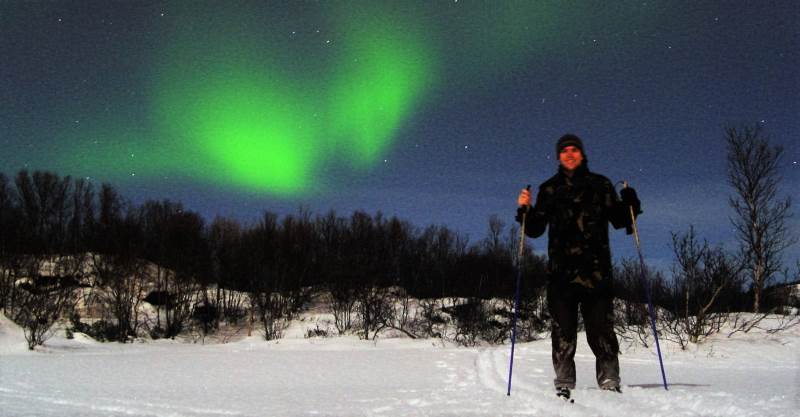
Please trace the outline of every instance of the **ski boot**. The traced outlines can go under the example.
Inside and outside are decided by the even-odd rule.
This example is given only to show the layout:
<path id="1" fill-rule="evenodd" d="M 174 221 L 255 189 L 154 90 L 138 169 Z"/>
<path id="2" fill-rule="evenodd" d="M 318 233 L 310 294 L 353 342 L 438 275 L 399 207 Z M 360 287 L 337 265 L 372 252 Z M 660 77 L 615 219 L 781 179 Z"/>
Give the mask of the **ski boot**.
<path id="1" fill-rule="evenodd" d="M 571 403 L 575 401 L 570 398 L 571 394 L 570 389 L 567 387 L 560 387 L 556 388 L 556 396 L 560 398 L 566 402 L 570 402 Z"/>

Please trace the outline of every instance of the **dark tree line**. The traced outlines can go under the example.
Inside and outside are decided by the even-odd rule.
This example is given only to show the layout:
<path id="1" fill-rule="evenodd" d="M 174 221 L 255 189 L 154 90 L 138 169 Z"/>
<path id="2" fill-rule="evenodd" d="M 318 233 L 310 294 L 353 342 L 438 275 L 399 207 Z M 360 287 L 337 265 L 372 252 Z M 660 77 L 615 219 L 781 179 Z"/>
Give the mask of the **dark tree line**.
<path id="1" fill-rule="evenodd" d="M 108 183 L 97 189 L 88 181 L 41 172 L 21 171 L 11 180 L 0 174 L 0 271 L 0 309 L 24 326 L 49 328 L 61 315 L 70 314 L 77 329 L 84 330 L 88 326 L 72 313 L 76 299 L 94 307 L 103 320 L 103 327 L 93 330 L 105 339 L 123 341 L 140 333 L 143 320 L 152 323 L 146 330 L 154 337 L 174 337 L 196 323 L 204 334 L 212 331 L 221 323 L 251 318 L 262 326 L 267 338 L 279 337 L 287 322 L 301 310 L 313 292 L 327 289 L 339 331 L 356 331 L 368 339 L 387 327 L 413 335 L 426 332 L 411 324 L 409 299 L 453 299 L 455 304 L 479 306 L 483 300 L 497 298 L 510 300 L 514 293 L 513 226 L 507 236 L 502 221 L 491 219 L 488 239 L 470 246 L 464 237 L 442 226 L 420 229 L 398 218 L 356 211 L 346 218 L 333 212 L 313 217 L 306 211 L 281 217 L 266 211 L 258 222 L 249 226 L 221 216 L 208 223 L 198 214 L 172 201 L 149 201 L 137 206 L 128 202 Z M 525 264 L 529 274 L 526 296 L 533 297 L 544 280 L 544 261 L 528 251 Z M 154 317 L 140 317 L 142 302 L 154 306 Z M 452 309 L 455 316 L 473 307 L 460 307 Z M 41 343 L 42 337 L 31 336 L 31 346 Z M 42 303 L 54 306 L 49 310 L 40 307 Z"/>

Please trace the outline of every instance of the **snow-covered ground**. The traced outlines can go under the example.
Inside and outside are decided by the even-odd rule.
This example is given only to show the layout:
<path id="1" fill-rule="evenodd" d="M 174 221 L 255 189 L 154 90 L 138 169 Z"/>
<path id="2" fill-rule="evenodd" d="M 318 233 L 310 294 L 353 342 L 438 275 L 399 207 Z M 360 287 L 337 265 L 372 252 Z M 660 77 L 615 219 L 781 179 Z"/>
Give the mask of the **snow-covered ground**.
<path id="1" fill-rule="evenodd" d="M 97 343 L 79 334 L 71 341 L 57 335 L 35 352 L 27 351 L 21 329 L 0 315 L 0 416 L 511 416 L 797 416 L 800 408 L 800 327 L 772 335 L 760 332 L 718 338 L 685 352 L 670 344 L 663 347 L 670 391 L 663 390 L 656 356 L 649 348 L 626 347 L 621 358 L 623 395 L 597 390 L 594 381 L 594 361 L 583 334 L 577 351 L 578 387 L 574 392 L 575 404 L 566 404 L 553 395 L 549 340 L 517 344 L 512 396 L 506 396 L 509 346 L 467 348 L 444 345 L 437 340 L 383 339 L 373 342 L 347 337 L 303 340 L 304 329 L 294 329 L 287 339 L 268 343 L 255 336 L 229 343 L 204 345 L 170 341 L 151 341 L 131 344 Z"/>

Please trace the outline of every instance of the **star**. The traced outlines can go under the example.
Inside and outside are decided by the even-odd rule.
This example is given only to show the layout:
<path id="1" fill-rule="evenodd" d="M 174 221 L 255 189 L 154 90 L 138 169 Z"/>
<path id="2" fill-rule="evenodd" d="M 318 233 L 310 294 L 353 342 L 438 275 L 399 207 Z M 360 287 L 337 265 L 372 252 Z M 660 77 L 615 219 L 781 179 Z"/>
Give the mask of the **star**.
<path id="1" fill-rule="evenodd" d="M 90 175 L 97 183 L 117 181 L 134 202 L 177 195 L 170 188 L 189 183 L 196 190 L 238 199 L 228 214 L 247 221 L 265 206 L 286 208 L 303 199 L 272 182 L 272 172 L 267 165 L 276 152 L 285 152 L 282 143 L 250 157 L 233 155 L 220 132 L 258 137 L 257 129 L 280 129 L 298 142 L 274 163 L 295 160 L 296 152 L 309 152 L 303 166 L 324 166 L 347 175 L 330 176 L 329 190 L 355 187 L 347 180 L 366 167 L 398 175 L 357 182 L 365 191 L 399 179 L 420 185 L 420 196 L 435 195 L 452 178 L 474 175 L 476 181 L 491 184 L 514 176 L 516 169 L 487 170 L 517 158 L 517 140 L 541 154 L 529 174 L 548 178 L 559 163 L 552 144 L 559 135 L 573 130 L 585 140 L 599 173 L 615 177 L 645 175 L 685 181 L 688 168 L 704 168 L 683 148 L 695 137 L 719 137 L 726 121 L 750 120 L 787 149 L 792 146 L 791 128 L 777 118 L 792 111 L 791 77 L 761 76 L 759 70 L 790 75 L 794 46 L 785 19 L 792 7 L 772 5 L 770 13 L 757 5 L 703 8 L 699 22 L 709 18 L 711 25 L 687 25 L 674 14 L 663 14 L 654 0 L 638 0 L 621 16 L 598 17 L 568 8 L 547 16 L 548 25 L 538 26 L 523 17 L 550 10 L 521 2 L 497 11 L 485 6 L 444 23 L 431 18 L 455 13 L 470 2 L 452 0 L 418 7 L 396 7 L 378 2 L 354 14 L 349 4 L 306 4 L 277 13 L 255 2 L 221 14 L 208 2 L 195 3 L 191 14 L 181 13 L 179 25 L 166 27 L 166 6 L 114 8 L 112 3 L 68 10 L 70 25 L 64 25 L 63 10 L 30 10 L 9 21 L 10 52 L 19 70 L 0 80 L 0 88 L 16 99 L 0 115 L 3 175 L 20 166 L 52 170 L 61 175 Z M 358 165 L 323 143 L 351 135 L 360 142 L 381 136 L 379 145 L 363 143 L 378 152 L 357 155 Z M 432 215 L 440 201 L 434 198 L 396 212 L 421 228 L 439 220 Z M 483 204 L 484 212 L 462 219 L 446 217 L 456 229 L 482 237 L 492 204 Z M 384 209 L 378 201 L 320 199 L 314 210 Z M 665 156 L 651 165 L 638 165 L 637 153 L 621 150 L 618 141 L 634 136 L 644 150 L 656 149 Z M 180 192 L 186 206 L 216 215 L 217 203 L 195 192 Z M 28 27 L 50 25 L 54 16 L 59 27 L 35 37 L 36 53 L 29 53 Z M 727 193 L 722 170 L 708 171 L 710 188 L 718 195 Z M 726 219 L 703 222 L 714 239 L 726 240 Z M 679 186 L 654 182 L 652 192 L 667 201 L 679 192 Z M 800 154 L 785 152 L 781 167 L 800 174 Z M 668 246 L 670 237 L 661 224 L 652 231 L 653 246 Z M 377 82 L 386 79 L 386 94 L 352 91 L 354 83 L 367 90 Z M 161 175 L 166 184 L 154 195 L 144 195 L 141 190 Z M 486 136 L 508 137 L 503 148 L 487 150 Z M 718 64 L 740 62 L 743 49 L 760 65 L 754 67 Z M 689 201 L 677 216 L 700 222 Z M 567 23 L 582 28 L 561 38 L 555 35 Z M 381 152 L 402 157 L 390 170 Z M 687 135 L 677 135 L 667 127 L 678 119 Z M 132 149 L 144 149 L 148 163 L 141 165 Z M 269 122 L 262 120 L 264 107 L 276 107 Z M 227 51 L 233 38 L 242 40 L 233 56 Z M 737 21 L 759 21 L 742 33 Z M 787 190 L 797 186 L 797 176 L 786 175 Z M 323 173 L 310 170 L 307 176 L 291 175 L 311 181 Z M 120 51 L 147 58 L 120 60 Z M 209 36 L 192 36 L 197 27 L 207 29 Z M 253 214 L 240 210 L 252 198 Z M 346 121 L 364 117 L 369 127 Z M 732 78 L 741 88 L 734 92 L 727 88 Z M 179 172 L 173 185 L 164 172 Z M 324 162 L 315 152 L 336 154 Z M 237 174 L 218 178 L 220 168 Z M 611 56 L 596 52 L 614 45 Z M 253 180 L 265 182 L 251 193 Z M 685 68 L 714 71 L 713 76 Z M 725 160 L 717 152 L 714 167 Z M 229 26 L 248 24 L 230 33 Z M 676 94 L 683 106 L 672 106 Z M 697 110 L 687 119 L 685 108 Z M 471 155 L 451 155 L 454 149 Z M 143 175 L 129 167 L 142 166 Z M 151 149 L 159 149 L 156 162 Z M 692 197 L 711 199 L 696 192 Z"/>

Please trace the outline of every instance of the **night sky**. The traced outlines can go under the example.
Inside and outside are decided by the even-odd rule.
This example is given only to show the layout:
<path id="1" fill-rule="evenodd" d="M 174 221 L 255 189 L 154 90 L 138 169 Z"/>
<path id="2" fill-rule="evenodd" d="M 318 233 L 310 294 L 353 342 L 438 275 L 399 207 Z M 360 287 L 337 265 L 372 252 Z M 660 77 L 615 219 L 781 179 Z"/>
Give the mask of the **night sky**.
<path id="1" fill-rule="evenodd" d="M 569 131 L 583 137 L 590 169 L 615 181 L 627 180 L 638 190 L 645 212 L 639 220 L 645 254 L 651 264 L 664 269 L 671 260 L 670 231 L 685 232 L 692 223 L 702 238 L 734 248 L 725 171 L 724 126 L 760 123 L 774 144 L 784 145 L 782 194 L 793 197 L 792 234 L 800 235 L 800 142 L 800 7 L 796 1 L 752 2 L 641 1 L 591 2 L 479 2 L 462 1 L 187 2 L 0 2 L 0 171 L 11 177 L 20 169 L 40 169 L 112 184 L 136 204 L 151 199 L 180 201 L 210 220 L 218 214 L 254 223 L 265 209 L 284 215 L 305 206 L 315 215 L 333 210 L 345 217 L 357 210 L 395 215 L 418 226 L 445 225 L 478 241 L 485 236 L 492 213 L 512 224 L 518 191 L 530 182 L 535 187 L 556 172 L 555 141 Z M 612 250 L 618 258 L 634 256 L 633 241 L 621 231 L 613 233 Z M 800 257 L 800 244 L 785 253 L 787 266 Z M 538 252 L 546 248 L 546 238 L 529 241 Z"/>

